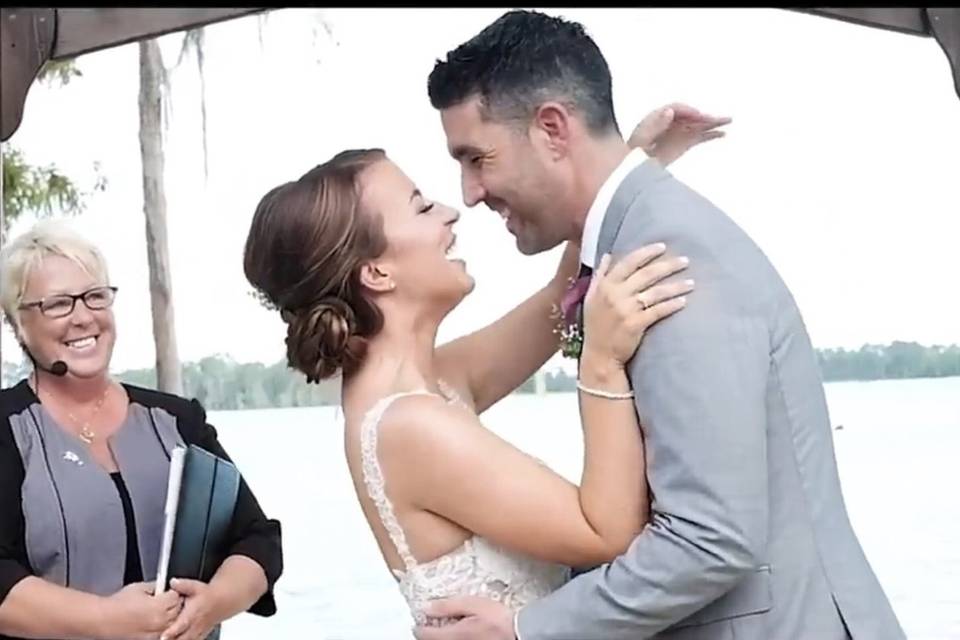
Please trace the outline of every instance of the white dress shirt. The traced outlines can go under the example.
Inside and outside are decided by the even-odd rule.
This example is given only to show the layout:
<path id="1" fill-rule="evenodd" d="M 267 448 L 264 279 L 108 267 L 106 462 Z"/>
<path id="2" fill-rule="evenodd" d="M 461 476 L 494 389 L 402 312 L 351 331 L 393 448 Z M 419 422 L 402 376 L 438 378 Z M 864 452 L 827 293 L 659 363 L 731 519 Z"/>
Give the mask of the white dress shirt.
<path id="1" fill-rule="evenodd" d="M 598 192 L 586 216 L 581 241 L 580 263 L 595 268 L 597 258 L 596 254 L 601 228 L 607 210 L 617 189 L 630 173 L 634 169 L 650 158 L 641 148 L 635 148 L 629 152 L 604 182 Z"/>

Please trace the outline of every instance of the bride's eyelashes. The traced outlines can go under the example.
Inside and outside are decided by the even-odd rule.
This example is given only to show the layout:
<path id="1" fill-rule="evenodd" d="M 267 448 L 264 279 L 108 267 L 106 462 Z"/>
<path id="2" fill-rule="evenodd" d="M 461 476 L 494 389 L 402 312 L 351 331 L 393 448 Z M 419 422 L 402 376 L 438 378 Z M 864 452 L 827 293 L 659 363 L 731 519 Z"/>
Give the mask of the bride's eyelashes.
<path id="1" fill-rule="evenodd" d="M 434 203 L 430 203 L 422 207 L 418 212 L 418 213 L 423 214 L 430 212 L 434 207 Z"/>

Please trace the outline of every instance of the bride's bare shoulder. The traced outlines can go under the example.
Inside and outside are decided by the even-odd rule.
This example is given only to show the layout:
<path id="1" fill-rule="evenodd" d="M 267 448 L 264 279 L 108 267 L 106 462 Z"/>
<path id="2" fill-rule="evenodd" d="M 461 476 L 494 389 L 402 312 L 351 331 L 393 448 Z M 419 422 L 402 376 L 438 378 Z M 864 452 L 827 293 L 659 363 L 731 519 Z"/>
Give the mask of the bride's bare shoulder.
<path id="1" fill-rule="evenodd" d="M 396 399 L 383 409 L 378 428 L 381 441 L 388 445 L 398 440 L 403 440 L 399 444 L 408 446 L 414 443 L 435 444 L 474 426 L 477 419 L 465 404 L 451 401 L 439 395 L 426 394 L 406 395 Z"/>

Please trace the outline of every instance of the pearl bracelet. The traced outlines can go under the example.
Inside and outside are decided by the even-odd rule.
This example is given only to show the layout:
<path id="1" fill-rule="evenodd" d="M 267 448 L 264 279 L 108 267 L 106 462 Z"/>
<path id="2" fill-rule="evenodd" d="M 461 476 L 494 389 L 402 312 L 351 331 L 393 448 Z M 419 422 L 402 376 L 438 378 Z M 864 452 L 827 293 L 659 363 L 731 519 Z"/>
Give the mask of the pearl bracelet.
<path id="1" fill-rule="evenodd" d="M 590 388 L 585 386 L 578 380 L 577 383 L 577 388 L 587 394 L 597 397 L 614 400 L 621 400 L 632 399 L 634 395 L 633 391 L 625 392 L 612 392 Z"/>

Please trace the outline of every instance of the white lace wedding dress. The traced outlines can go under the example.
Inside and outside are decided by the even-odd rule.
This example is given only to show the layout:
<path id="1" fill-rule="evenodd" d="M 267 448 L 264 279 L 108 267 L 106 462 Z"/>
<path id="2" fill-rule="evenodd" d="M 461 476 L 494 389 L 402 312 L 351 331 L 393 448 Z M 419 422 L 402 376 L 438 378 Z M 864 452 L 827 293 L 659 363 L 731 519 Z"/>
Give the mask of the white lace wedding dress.
<path id="1" fill-rule="evenodd" d="M 501 602 L 514 610 L 557 589 L 569 579 L 570 571 L 568 567 L 550 563 L 504 549 L 475 534 L 457 548 L 435 559 L 421 563 L 414 559 L 386 492 L 384 478 L 377 457 L 377 440 L 379 424 L 384 413 L 391 403 L 401 397 L 420 394 L 437 395 L 425 390 L 395 394 L 383 398 L 368 410 L 361 425 L 362 472 L 368 494 L 375 504 L 381 519 L 405 567 L 405 571 L 394 570 L 402 594 L 408 603 L 417 624 L 439 626 L 454 621 L 447 619 L 428 619 L 423 612 L 424 606 L 432 599 L 463 595 L 480 595 Z M 449 386 L 441 384 L 443 399 L 469 409 Z"/>

